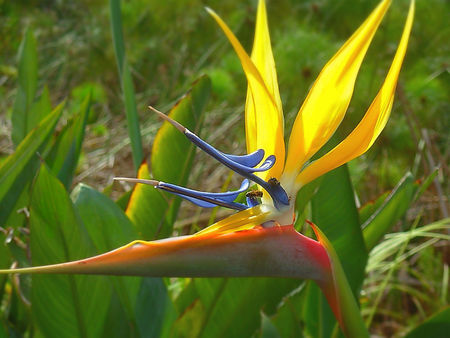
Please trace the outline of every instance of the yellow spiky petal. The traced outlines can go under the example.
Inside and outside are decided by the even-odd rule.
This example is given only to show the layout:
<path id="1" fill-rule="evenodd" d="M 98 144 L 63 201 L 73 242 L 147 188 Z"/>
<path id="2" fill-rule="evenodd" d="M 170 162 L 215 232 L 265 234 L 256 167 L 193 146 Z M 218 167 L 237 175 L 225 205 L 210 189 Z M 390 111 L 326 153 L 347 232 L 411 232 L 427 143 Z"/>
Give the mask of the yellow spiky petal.
<path id="1" fill-rule="evenodd" d="M 266 172 L 258 173 L 261 178 L 265 179 L 269 177 L 274 177 L 279 178 L 283 170 L 285 152 L 285 148 L 283 134 L 283 118 L 276 79 L 275 68 L 271 49 L 264 4 L 260 2 L 258 13 L 257 27 L 255 35 L 255 43 L 253 55 L 254 63 L 227 25 L 215 12 L 210 9 L 208 11 L 220 26 L 231 44 L 240 60 L 248 82 L 248 92 L 246 108 L 247 112 L 246 116 L 247 144 L 249 151 L 259 149 L 263 149 L 267 155 L 272 154 L 276 156 L 277 160 L 274 166 Z"/>
<path id="2" fill-rule="evenodd" d="M 329 139 L 342 121 L 352 96 L 356 78 L 363 59 L 374 35 L 390 4 L 391 0 L 383 0 L 357 30 L 324 67 L 311 89 L 296 118 L 289 140 L 289 146 L 285 170 L 290 175 L 296 176 L 306 161 L 310 159 Z"/>
<path id="3" fill-rule="evenodd" d="M 267 221 L 270 214 L 270 210 L 264 210 L 264 208 L 261 204 L 257 206 L 241 211 L 226 218 L 196 233 L 195 235 L 201 235 L 213 233 L 227 233 L 251 229 Z"/>
<path id="4" fill-rule="evenodd" d="M 393 105 L 394 96 L 400 70 L 406 51 L 413 20 L 414 12 L 414 1 L 412 1 L 410 7 L 408 15 L 401 39 L 391 66 L 384 82 L 380 90 L 363 118 L 357 126 L 348 137 L 325 155 L 310 165 L 302 172 L 297 176 L 296 185 L 301 186 L 333 169 L 361 155 L 369 149 L 383 129 L 386 124 Z"/>
<path id="5" fill-rule="evenodd" d="M 283 129 L 284 125 L 281 100 L 279 91 L 275 63 L 272 51 L 266 12 L 265 1 L 259 0 L 254 41 L 251 58 L 255 66 L 261 75 L 268 90 L 274 99 L 276 104 L 276 110 L 272 105 L 270 109 L 266 109 L 263 102 L 257 102 L 258 96 L 254 94 L 252 88 L 249 83 L 248 87 L 245 111 L 245 123 L 246 129 L 247 151 L 250 153 L 260 148 L 269 149 L 271 145 L 267 144 L 278 137 L 277 133 L 279 130 L 273 128 L 273 121 L 277 122 L 282 136 L 284 133 Z M 258 175 L 264 179 L 271 177 L 279 177 L 285 158 L 285 153 L 284 142 L 282 140 L 276 143 L 277 148 L 274 153 L 277 157 L 278 167 L 271 172 L 258 173 Z"/>

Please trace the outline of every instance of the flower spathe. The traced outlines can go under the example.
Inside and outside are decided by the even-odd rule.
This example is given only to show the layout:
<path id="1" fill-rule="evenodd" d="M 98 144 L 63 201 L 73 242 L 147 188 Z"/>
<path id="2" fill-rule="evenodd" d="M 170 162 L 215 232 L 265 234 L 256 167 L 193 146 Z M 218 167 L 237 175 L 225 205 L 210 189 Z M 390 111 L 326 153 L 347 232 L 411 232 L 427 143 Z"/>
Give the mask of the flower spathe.
<path id="1" fill-rule="evenodd" d="M 306 237 L 293 229 L 295 197 L 300 188 L 318 177 L 362 154 L 370 148 L 386 124 L 391 110 L 400 69 L 406 50 L 414 13 L 414 1 L 412 1 L 402 36 L 391 66 L 378 93 L 359 124 L 344 140 L 322 157 L 312 162 L 311 158 L 331 137 L 343 119 L 352 96 L 357 75 L 369 45 L 391 2 L 383 0 L 325 66 L 312 86 L 295 120 L 287 147 L 284 143 L 284 120 L 268 26 L 265 3 L 261 0 L 258 6 L 254 44 L 250 57 L 224 22 L 213 10 L 207 9 L 222 29 L 239 57 L 248 82 L 245 110 L 246 141 L 248 155 L 237 156 L 223 153 L 213 147 L 175 121 L 161 113 L 157 113 L 172 124 L 199 148 L 245 178 L 239 190 L 222 193 L 205 193 L 154 180 L 130 179 L 125 180 L 148 184 L 182 197 L 202 207 L 221 206 L 239 211 L 194 235 L 149 242 L 138 241 L 102 255 L 78 261 L 47 266 L 12 270 L 0 270 L 0 273 L 74 273 L 161 276 L 190 276 L 194 277 L 215 276 L 274 276 L 312 279 L 322 288 L 345 334 L 352 336 L 368 336 L 334 250 L 319 229 L 312 225 L 319 241 Z M 234 202 L 238 194 L 248 189 L 250 180 L 258 185 L 258 191 L 247 194 L 247 204 Z"/>

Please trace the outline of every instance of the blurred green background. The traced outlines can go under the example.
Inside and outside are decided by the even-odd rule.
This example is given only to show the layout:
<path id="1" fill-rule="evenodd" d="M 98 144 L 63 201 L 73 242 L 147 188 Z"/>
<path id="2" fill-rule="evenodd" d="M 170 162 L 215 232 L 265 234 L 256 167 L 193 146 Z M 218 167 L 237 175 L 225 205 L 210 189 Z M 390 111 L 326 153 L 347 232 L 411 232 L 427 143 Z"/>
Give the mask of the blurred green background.
<path id="1" fill-rule="evenodd" d="M 19 46 L 27 30 L 35 36 L 38 56 L 38 97 L 47 89 L 53 106 L 68 98 L 63 120 L 68 120 L 79 111 L 87 93 L 92 92 L 92 105 L 81 155 L 73 185 L 83 182 L 101 190 L 110 185 L 114 176 L 135 176 L 127 130 L 123 99 L 111 34 L 109 6 L 107 1 L 94 0 L 66 1 L 50 1 L 0 0 L 0 161 L 14 151 L 11 135 L 11 114 L 17 92 Z M 213 97 L 208 106 L 202 135 L 222 150 L 237 153 L 245 152 L 243 117 L 246 83 L 239 61 L 220 30 L 203 8 L 212 7 L 229 25 L 249 52 L 252 43 L 257 1 L 131 0 L 122 2 L 122 21 L 127 60 L 134 84 L 145 155 L 149 155 L 153 138 L 161 123 L 146 107 L 152 105 L 167 112 L 201 74 L 208 74 L 212 81 Z M 418 0 L 414 25 L 390 120 L 385 130 L 368 153 L 350 163 L 349 167 L 358 202 L 363 205 L 392 189 L 408 170 L 417 178 L 427 177 L 436 167 L 440 168 L 435 181 L 406 215 L 408 225 L 421 214 L 421 223 L 426 224 L 448 217 L 448 171 L 450 116 L 450 3 L 445 0 Z M 301 103 L 320 69 L 376 5 L 379 1 L 282 0 L 267 2 L 269 22 L 285 117 L 287 135 Z M 362 117 L 383 81 L 395 51 L 404 23 L 409 1 L 398 0 L 393 3 L 376 36 L 361 69 L 352 103 L 337 135 L 338 140 L 346 136 Z M 214 190 L 221 187 L 228 173 L 199 153 L 189 184 L 199 189 Z M 445 250 L 434 258 L 435 250 L 428 248 L 424 255 L 418 279 L 435 281 L 442 276 L 442 262 L 449 259 Z M 202 217 L 190 206 L 183 204 L 178 228 Z M 117 198 L 127 189 L 117 184 L 111 194 Z M 384 328 L 381 320 L 379 332 L 389 332 L 397 328 Z M 395 311 L 387 305 L 386 312 Z M 431 282 L 430 291 L 436 286 Z"/>

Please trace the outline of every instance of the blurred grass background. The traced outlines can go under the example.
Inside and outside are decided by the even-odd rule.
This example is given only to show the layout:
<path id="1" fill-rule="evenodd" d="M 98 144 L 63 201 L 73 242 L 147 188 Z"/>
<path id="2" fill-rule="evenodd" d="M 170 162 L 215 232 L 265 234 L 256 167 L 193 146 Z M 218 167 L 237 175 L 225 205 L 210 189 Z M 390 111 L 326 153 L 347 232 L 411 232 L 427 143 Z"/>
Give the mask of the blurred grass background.
<path id="1" fill-rule="evenodd" d="M 82 0 L 74 2 L 59 0 L 50 1 L 0 0 L 0 158 L 13 152 L 10 117 L 17 89 L 17 56 L 20 43 L 27 29 L 32 31 L 37 41 L 39 82 L 37 88 L 41 92 L 48 87 L 53 106 L 69 97 L 66 119 L 76 112 L 88 92 L 92 91 L 93 104 L 75 184 L 82 181 L 101 190 L 110 185 L 114 176 L 133 176 L 134 172 L 120 83 L 112 43 L 108 2 L 98 0 Z M 150 104 L 166 112 L 202 73 L 209 74 L 213 84 L 213 99 L 208 108 L 203 136 L 220 149 L 237 153 L 245 152 L 243 117 L 246 82 L 238 60 L 222 33 L 203 8 L 208 5 L 223 17 L 247 49 L 251 49 L 257 1 L 181 0 L 155 1 L 131 0 L 122 2 L 122 16 L 127 59 L 134 83 L 145 154 L 149 152 L 153 137 L 161 122 L 146 108 Z M 427 177 L 437 165 L 440 169 L 436 181 L 408 213 L 406 223 L 411 224 L 420 214 L 422 223 L 426 224 L 448 217 L 448 171 L 450 116 L 450 25 L 450 3 L 445 0 L 418 0 L 414 27 L 399 83 L 397 95 L 390 121 L 377 142 L 368 153 L 349 164 L 358 199 L 364 205 L 394 187 L 406 171 L 412 171 L 415 177 Z M 324 64 L 360 24 L 379 1 L 281 0 L 267 2 L 272 41 L 285 114 L 287 136 L 300 105 L 313 81 Z M 389 67 L 405 21 L 408 1 L 394 1 L 374 40 L 360 72 L 353 100 L 337 136 L 342 139 L 358 122 L 374 97 Z M 189 185 L 210 190 L 220 188 L 229 173 L 200 154 Z M 436 251 L 429 245 L 417 266 L 418 280 L 435 280 L 442 275 L 442 260 L 448 262 L 448 251 Z M 442 295 L 431 281 L 418 299 L 432 307 L 434 293 Z M 203 217 L 185 206 L 180 223 L 185 224 Z M 402 297 L 396 300 L 395 292 L 386 312 L 396 312 L 395 307 L 409 306 Z"/>

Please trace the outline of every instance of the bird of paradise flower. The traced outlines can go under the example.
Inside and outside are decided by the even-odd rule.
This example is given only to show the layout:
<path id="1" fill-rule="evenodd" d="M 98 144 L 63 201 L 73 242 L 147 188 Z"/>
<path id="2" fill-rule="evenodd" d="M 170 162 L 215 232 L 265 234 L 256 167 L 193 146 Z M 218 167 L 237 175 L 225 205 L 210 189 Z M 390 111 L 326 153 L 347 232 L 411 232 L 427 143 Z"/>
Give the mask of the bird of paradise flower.
<path id="1" fill-rule="evenodd" d="M 347 336 L 358 337 L 369 336 L 334 249 L 318 227 L 310 223 L 317 237 L 318 242 L 299 233 L 292 227 L 295 219 L 295 198 L 301 187 L 322 175 L 361 155 L 369 149 L 385 126 L 392 108 L 397 81 L 407 46 L 414 13 L 414 0 L 411 4 L 402 36 L 391 66 L 381 88 L 359 124 L 343 141 L 319 159 L 311 162 L 311 157 L 328 141 L 341 122 L 351 99 L 358 71 L 373 37 L 391 2 L 383 0 L 325 66 L 314 83 L 295 120 L 289 140 L 287 153 L 285 149 L 283 115 L 269 33 L 264 0 L 259 0 L 253 49 L 250 57 L 223 20 L 212 9 L 207 9 L 222 29 L 239 57 L 248 82 L 245 116 L 246 138 L 248 155 L 238 156 L 226 154 L 214 148 L 179 123 L 153 108 L 155 112 L 175 127 L 198 147 L 240 175 L 245 178 L 239 190 L 222 193 L 206 193 L 159 181 L 125 178 L 117 179 L 147 184 L 180 196 L 202 207 L 220 206 L 238 210 L 238 212 L 193 235 L 148 242 L 136 241 L 108 253 L 82 260 L 52 265 L 0 271 L 0 273 L 46 273 L 197 277 L 227 276 L 231 277 L 270 276 L 312 279 L 317 283 L 324 293 L 343 331 Z M 238 195 L 248 190 L 251 181 L 257 184 L 257 190 L 246 193 L 246 204 L 235 202 Z"/>

